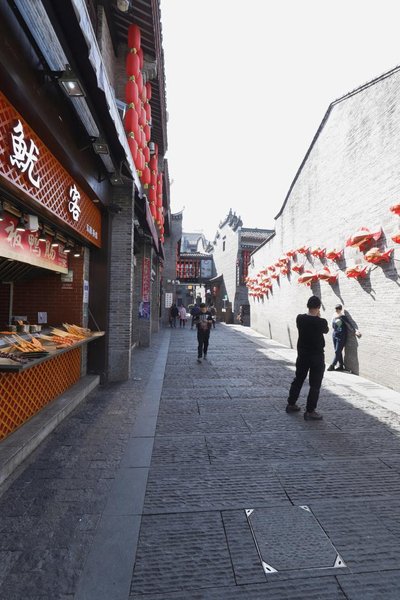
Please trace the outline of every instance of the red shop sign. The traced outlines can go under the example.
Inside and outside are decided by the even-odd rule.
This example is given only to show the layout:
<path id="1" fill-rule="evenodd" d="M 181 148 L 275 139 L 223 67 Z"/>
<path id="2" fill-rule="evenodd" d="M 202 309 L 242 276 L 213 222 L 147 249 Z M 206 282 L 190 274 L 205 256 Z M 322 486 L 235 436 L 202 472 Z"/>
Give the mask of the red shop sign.
<path id="1" fill-rule="evenodd" d="M 143 260 L 142 284 L 142 302 L 150 302 L 151 277 L 151 263 L 150 258 L 145 257 Z"/>
<path id="2" fill-rule="evenodd" d="M 94 202 L 84 192 L 20 115 L 0 91 L 0 179 L 11 191 L 19 196 L 23 196 L 45 208 L 50 214 L 56 216 L 61 222 L 96 246 L 101 248 L 101 212 Z"/>
<path id="3" fill-rule="evenodd" d="M 68 255 L 61 251 L 61 246 L 55 247 L 51 247 L 51 238 L 46 238 L 46 241 L 39 241 L 39 237 L 37 232 L 25 231 L 19 231 L 16 229 L 18 220 L 11 216 L 5 216 L 4 220 L 0 222 L 0 256 L 26 263 L 39 267 L 44 268 L 63 273 L 68 273 Z"/>

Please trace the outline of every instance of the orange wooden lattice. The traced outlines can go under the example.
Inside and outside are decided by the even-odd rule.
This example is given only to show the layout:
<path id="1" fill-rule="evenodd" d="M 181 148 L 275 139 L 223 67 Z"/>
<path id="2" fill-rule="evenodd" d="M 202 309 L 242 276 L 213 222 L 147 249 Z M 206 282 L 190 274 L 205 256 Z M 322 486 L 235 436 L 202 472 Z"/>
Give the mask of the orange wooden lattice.
<path id="1" fill-rule="evenodd" d="M 76 348 L 19 373 L 0 373 L 0 441 L 24 423 L 52 400 L 65 391 L 79 380 L 81 368 L 81 348 Z"/>

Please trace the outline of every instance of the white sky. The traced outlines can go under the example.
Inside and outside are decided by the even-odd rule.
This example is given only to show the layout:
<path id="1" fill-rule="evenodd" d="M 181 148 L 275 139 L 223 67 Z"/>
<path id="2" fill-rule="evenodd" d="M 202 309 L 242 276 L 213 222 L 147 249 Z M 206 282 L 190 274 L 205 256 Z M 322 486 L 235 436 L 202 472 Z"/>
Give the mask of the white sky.
<path id="1" fill-rule="evenodd" d="M 274 228 L 274 217 L 280 209 L 293 178 L 331 101 L 400 64 L 400 2 L 392 0 L 337 0 L 333 2 L 326 0 L 161 0 L 167 93 L 169 161 L 172 213 L 184 208 L 183 231 L 202 231 L 212 241 L 219 224 L 231 207 L 243 220 L 245 227 Z"/>

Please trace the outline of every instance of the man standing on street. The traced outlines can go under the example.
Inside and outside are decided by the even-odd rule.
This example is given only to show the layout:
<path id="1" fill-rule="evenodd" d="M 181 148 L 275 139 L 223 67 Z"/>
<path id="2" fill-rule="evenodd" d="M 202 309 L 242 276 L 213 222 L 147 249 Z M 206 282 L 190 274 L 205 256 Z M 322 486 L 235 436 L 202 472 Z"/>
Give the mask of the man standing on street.
<path id="1" fill-rule="evenodd" d="M 316 410 L 321 385 L 325 368 L 324 353 L 325 341 L 324 336 L 329 330 L 327 320 L 320 317 L 321 300 L 316 296 L 311 296 L 307 302 L 308 314 L 299 314 L 296 319 L 296 323 L 298 330 L 298 335 L 296 369 L 295 377 L 291 385 L 286 410 L 287 413 L 296 412 L 301 408 L 295 404 L 298 398 L 304 381 L 309 373 L 309 380 L 310 388 L 308 393 L 306 410 L 304 414 L 304 420 L 321 420 L 323 417 Z"/>
<path id="2" fill-rule="evenodd" d="M 202 356 L 207 361 L 207 355 L 208 347 L 209 343 L 210 331 L 212 324 L 212 317 L 211 313 L 207 308 L 205 303 L 200 303 L 200 313 L 194 316 L 194 322 L 197 328 L 198 350 L 198 356 L 197 360 L 200 364 L 202 361 Z"/>
<path id="3" fill-rule="evenodd" d="M 327 371 L 344 371 L 345 369 L 343 357 L 343 350 L 346 344 L 348 332 L 349 331 L 353 332 L 358 338 L 362 337 L 360 331 L 353 326 L 348 317 L 344 314 L 342 304 L 337 304 L 335 307 L 335 314 L 332 321 L 333 337 L 333 342 L 335 354 L 335 358 L 329 366 Z M 339 364 L 337 369 L 334 368 L 338 362 Z"/>

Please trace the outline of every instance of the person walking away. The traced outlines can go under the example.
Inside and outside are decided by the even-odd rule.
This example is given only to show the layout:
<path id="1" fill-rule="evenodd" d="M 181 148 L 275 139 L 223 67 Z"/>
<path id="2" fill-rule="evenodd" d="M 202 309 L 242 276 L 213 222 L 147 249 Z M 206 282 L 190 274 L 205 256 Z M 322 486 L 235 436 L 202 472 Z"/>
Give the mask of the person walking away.
<path id="1" fill-rule="evenodd" d="M 296 404 L 303 384 L 309 372 L 309 383 L 310 387 L 307 399 L 306 409 L 304 416 L 304 420 L 320 420 L 324 417 L 316 411 L 321 385 L 325 368 L 324 355 L 324 351 L 325 343 L 324 334 L 328 333 L 329 329 L 326 319 L 320 317 L 321 300 L 316 296 L 311 296 L 307 302 L 308 314 L 297 314 L 296 323 L 298 330 L 297 357 L 295 377 L 290 387 L 286 410 L 287 413 L 297 412 L 301 409 Z"/>
<path id="2" fill-rule="evenodd" d="M 171 305 L 170 312 L 170 323 L 171 327 L 175 327 L 176 329 L 176 318 L 178 317 L 179 313 L 178 309 L 175 303 Z"/>
<path id="3" fill-rule="evenodd" d="M 196 304 L 192 309 L 191 312 L 192 319 L 191 324 L 191 328 L 192 330 L 195 324 L 195 317 L 201 313 L 199 305 Z"/>
<path id="4" fill-rule="evenodd" d="M 186 323 L 187 313 L 186 314 L 186 309 L 184 305 L 181 305 L 178 310 L 179 310 L 180 327 L 185 327 Z"/>
<path id="5" fill-rule="evenodd" d="M 335 314 L 332 320 L 332 336 L 335 355 L 334 359 L 327 369 L 327 371 L 344 371 L 345 369 L 343 357 L 343 352 L 347 339 L 348 331 L 352 331 L 359 338 L 362 336 L 361 332 L 352 325 L 349 319 L 344 313 L 342 304 L 337 304 L 335 307 Z M 337 369 L 334 368 L 338 362 L 339 364 Z"/>
<path id="6" fill-rule="evenodd" d="M 198 352 L 198 356 L 197 361 L 201 364 L 203 356 L 206 361 L 209 343 L 210 332 L 212 324 L 212 317 L 211 313 L 207 308 L 205 303 L 200 303 L 200 313 L 194 317 L 196 328 L 197 326 Z"/>
<path id="7" fill-rule="evenodd" d="M 216 310 L 214 305 L 212 304 L 211 304 L 209 309 L 212 317 L 212 326 L 215 330 L 216 324 Z"/>

